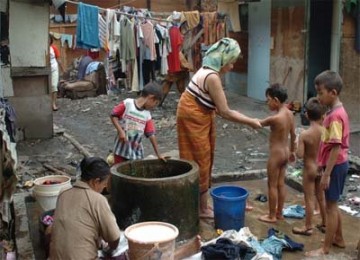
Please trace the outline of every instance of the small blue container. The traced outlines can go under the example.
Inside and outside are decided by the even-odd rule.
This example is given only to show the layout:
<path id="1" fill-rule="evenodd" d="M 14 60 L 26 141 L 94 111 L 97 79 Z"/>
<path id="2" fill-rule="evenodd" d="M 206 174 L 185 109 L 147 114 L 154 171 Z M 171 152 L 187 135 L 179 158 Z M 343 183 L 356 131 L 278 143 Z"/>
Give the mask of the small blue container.
<path id="1" fill-rule="evenodd" d="M 242 187 L 236 186 L 219 186 L 211 190 L 211 195 L 213 199 L 214 212 L 215 224 L 215 228 L 224 230 L 228 230 L 233 229 L 239 231 L 244 225 L 246 205 L 246 200 L 248 196 L 248 191 Z"/>

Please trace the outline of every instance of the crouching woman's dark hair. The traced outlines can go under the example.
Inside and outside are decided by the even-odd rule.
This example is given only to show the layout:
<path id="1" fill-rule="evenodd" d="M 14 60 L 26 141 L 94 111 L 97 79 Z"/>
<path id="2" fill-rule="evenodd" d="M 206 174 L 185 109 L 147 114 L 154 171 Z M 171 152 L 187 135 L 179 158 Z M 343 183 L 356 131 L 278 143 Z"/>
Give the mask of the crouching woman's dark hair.
<path id="1" fill-rule="evenodd" d="M 99 178 L 101 181 L 105 179 L 110 173 L 110 168 L 106 161 L 101 158 L 97 157 L 86 157 L 81 161 L 80 165 L 81 173 L 81 179 L 84 181 L 90 181 L 88 180 Z"/>

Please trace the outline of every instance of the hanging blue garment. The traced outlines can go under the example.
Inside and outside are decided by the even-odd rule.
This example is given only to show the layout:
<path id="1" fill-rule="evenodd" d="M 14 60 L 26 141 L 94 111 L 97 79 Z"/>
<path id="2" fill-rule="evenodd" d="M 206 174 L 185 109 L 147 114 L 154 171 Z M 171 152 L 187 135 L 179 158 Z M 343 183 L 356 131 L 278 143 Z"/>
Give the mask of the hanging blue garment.
<path id="1" fill-rule="evenodd" d="M 76 40 L 76 47 L 85 49 L 96 48 L 100 48 L 99 32 L 98 17 L 98 7 L 81 3 L 79 3 L 77 13 L 78 21 L 77 19 Z"/>

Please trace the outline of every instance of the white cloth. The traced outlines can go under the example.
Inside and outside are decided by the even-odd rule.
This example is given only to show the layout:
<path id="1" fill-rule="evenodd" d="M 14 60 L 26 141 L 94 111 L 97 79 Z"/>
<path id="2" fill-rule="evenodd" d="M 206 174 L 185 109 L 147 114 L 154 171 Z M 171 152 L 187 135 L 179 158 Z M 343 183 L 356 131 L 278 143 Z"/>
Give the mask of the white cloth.
<path id="1" fill-rule="evenodd" d="M 54 50 L 50 45 L 50 59 L 51 71 L 59 70 L 58 69 L 58 64 L 55 54 Z"/>

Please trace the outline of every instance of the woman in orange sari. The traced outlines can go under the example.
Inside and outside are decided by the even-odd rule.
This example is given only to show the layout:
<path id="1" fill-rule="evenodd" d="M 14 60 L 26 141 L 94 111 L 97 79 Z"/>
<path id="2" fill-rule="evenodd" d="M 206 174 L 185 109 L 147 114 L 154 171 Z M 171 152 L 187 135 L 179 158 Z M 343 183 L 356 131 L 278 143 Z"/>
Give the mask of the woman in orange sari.
<path id="1" fill-rule="evenodd" d="M 228 106 L 226 98 L 221 81 L 220 75 L 232 70 L 234 64 L 238 58 L 241 51 L 239 45 L 234 39 L 228 38 L 223 38 L 208 49 L 203 59 L 202 66 L 194 75 L 180 99 L 177 110 L 177 127 L 179 151 L 181 159 L 193 160 L 199 165 L 200 183 L 200 218 L 213 218 L 213 211 L 209 207 L 207 201 L 207 194 L 211 184 L 211 172 L 214 159 L 215 139 L 215 113 L 219 114 L 223 119 L 248 125 L 254 128 L 260 128 L 261 126 L 258 120 L 246 116 L 235 110 L 231 110 Z"/>

